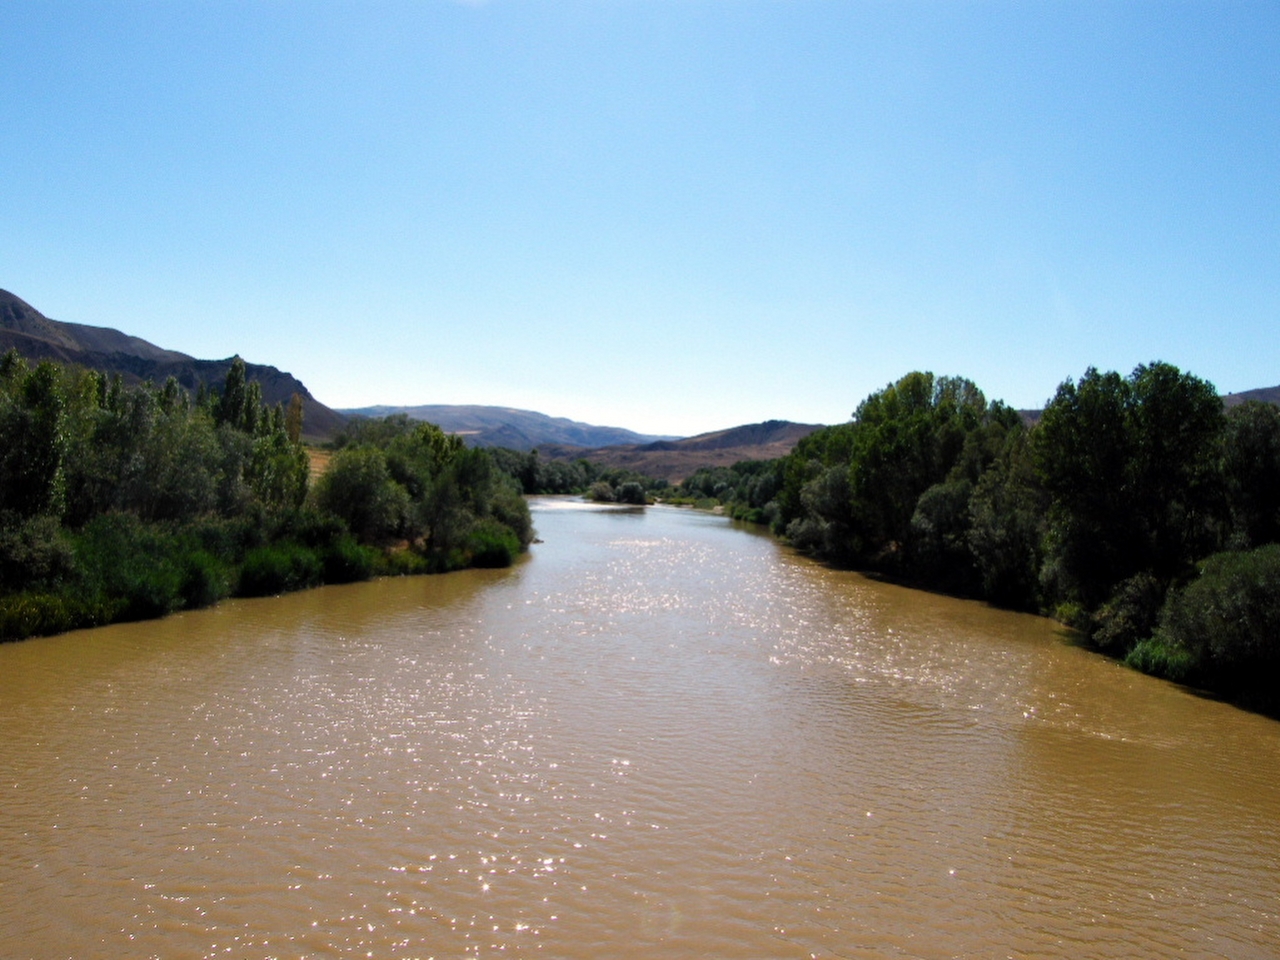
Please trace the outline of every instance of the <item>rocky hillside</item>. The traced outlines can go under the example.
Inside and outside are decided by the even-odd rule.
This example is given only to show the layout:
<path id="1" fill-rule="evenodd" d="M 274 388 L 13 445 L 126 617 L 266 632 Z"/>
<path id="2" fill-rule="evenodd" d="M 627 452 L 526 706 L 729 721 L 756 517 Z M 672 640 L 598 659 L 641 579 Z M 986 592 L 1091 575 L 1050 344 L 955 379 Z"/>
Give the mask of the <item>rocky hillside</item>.
<path id="1" fill-rule="evenodd" d="M 114 329 L 52 320 L 9 291 L 0 290 L 0 354 L 12 348 L 31 361 L 50 360 L 86 367 L 109 374 L 119 373 L 129 384 L 149 380 L 161 384 L 171 376 L 193 393 L 202 385 L 220 390 L 232 360 L 202 360 L 158 346 Z M 273 366 L 245 363 L 248 377 L 259 382 L 266 402 L 287 404 L 295 391 L 302 397 L 304 408 L 304 437 L 313 440 L 329 439 L 345 422 L 345 417 L 315 400 L 301 381 Z"/>

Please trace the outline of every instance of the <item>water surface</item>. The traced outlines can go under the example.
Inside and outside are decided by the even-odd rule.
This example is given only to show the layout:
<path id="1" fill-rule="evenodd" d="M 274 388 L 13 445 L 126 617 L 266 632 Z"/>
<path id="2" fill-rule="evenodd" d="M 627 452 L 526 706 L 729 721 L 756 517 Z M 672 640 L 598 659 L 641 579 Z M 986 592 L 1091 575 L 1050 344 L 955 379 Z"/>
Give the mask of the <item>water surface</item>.
<path id="1" fill-rule="evenodd" d="M 1280 724 L 1192 694 L 1071 646 L 1054 623 L 829 571 L 722 519 L 688 511 L 599 509 L 550 500 L 534 504 L 541 542 L 517 568 L 335 587 L 0 647 L 0 957 L 850 957 L 1275 957 L 1280 935 Z"/>

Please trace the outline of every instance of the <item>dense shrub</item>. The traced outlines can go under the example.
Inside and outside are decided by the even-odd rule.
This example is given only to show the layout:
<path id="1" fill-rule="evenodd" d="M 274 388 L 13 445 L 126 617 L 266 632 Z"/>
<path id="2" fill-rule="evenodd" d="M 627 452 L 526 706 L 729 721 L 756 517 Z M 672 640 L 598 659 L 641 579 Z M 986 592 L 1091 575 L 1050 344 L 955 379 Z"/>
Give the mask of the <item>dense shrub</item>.
<path id="1" fill-rule="evenodd" d="M 193 548 L 205 551 L 228 566 L 237 566 L 249 550 L 263 545 L 268 541 L 270 532 L 263 517 L 251 513 L 245 516 L 229 518 L 211 517 L 200 518 L 186 526 L 186 534 Z"/>
<path id="2" fill-rule="evenodd" d="M 586 495 L 587 499 L 597 502 L 603 502 L 608 503 L 615 502 L 616 498 L 613 488 L 607 481 L 601 480 L 592 484 Z"/>
<path id="3" fill-rule="evenodd" d="M 1152 636 L 1165 595 L 1165 587 L 1152 574 L 1143 572 L 1124 581 L 1116 592 L 1093 616 L 1090 639 L 1100 650 L 1119 655 L 1125 655 L 1140 641 Z"/>
<path id="4" fill-rule="evenodd" d="M 1227 691 L 1237 691 L 1275 703 L 1280 675 L 1280 544 L 1271 544 L 1248 552 L 1215 554 L 1203 563 L 1198 577 L 1181 590 L 1172 593 L 1162 611 L 1154 645 L 1172 651 L 1187 662 L 1189 677 Z"/>
<path id="5" fill-rule="evenodd" d="M 466 564 L 466 559 L 460 550 L 445 552 L 436 551 L 423 554 L 406 549 L 379 552 L 376 556 L 373 572 L 375 576 L 407 576 L 432 573 L 440 573 L 463 568 Z"/>
<path id="6" fill-rule="evenodd" d="M 325 549 L 341 540 L 349 540 L 352 536 L 344 522 L 335 514 L 308 507 L 277 515 L 272 530 L 273 538 L 293 541 L 315 549 Z"/>
<path id="7" fill-rule="evenodd" d="M 316 487 L 315 500 L 319 508 L 340 518 L 357 537 L 366 542 L 383 541 L 398 535 L 408 520 L 410 499 L 405 487 L 393 479 L 388 469 L 386 455 L 379 449 L 367 446 L 343 449 L 336 454 Z"/>
<path id="8" fill-rule="evenodd" d="M 233 580 L 231 567 L 206 551 L 197 549 L 185 554 L 182 559 L 182 571 L 179 592 L 183 607 L 194 608 L 208 606 L 230 595 Z"/>
<path id="9" fill-rule="evenodd" d="M 534 539 L 534 529 L 528 505 L 523 496 L 509 487 L 504 487 L 494 497 L 492 503 L 492 512 L 493 518 L 509 528 L 516 536 L 521 550 L 525 550 Z"/>
<path id="10" fill-rule="evenodd" d="M 615 498 L 617 502 L 635 505 L 644 505 L 647 501 L 644 485 L 636 481 L 626 481 L 618 486 L 615 491 Z"/>
<path id="11" fill-rule="evenodd" d="M 181 606 L 185 572 L 181 545 L 174 536 L 161 527 L 145 524 L 134 515 L 125 513 L 108 513 L 95 518 L 81 531 L 76 543 L 84 594 L 118 608 L 114 619 L 125 620 L 144 619 L 163 615 Z"/>
<path id="12" fill-rule="evenodd" d="M 508 527 L 493 519 L 483 519 L 476 523 L 468 535 L 466 546 L 473 566 L 494 568 L 510 566 L 520 551 L 521 546 L 515 533 Z"/>
<path id="13" fill-rule="evenodd" d="M 20 519 L 11 514 L 0 518 L 0 582 L 9 590 L 21 590 L 33 585 L 56 586 L 67 581 L 73 576 L 75 568 L 74 552 L 71 543 L 55 519 L 49 516 L 42 516 Z"/>
<path id="14" fill-rule="evenodd" d="M 244 596 L 266 596 L 317 585 L 321 581 L 322 561 L 315 551 L 296 543 L 283 542 L 254 549 L 247 555 L 241 568 L 238 593 Z"/>
<path id="15" fill-rule="evenodd" d="M 732 519 L 759 525 L 768 525 L 771 521 L 771 516 L 768 508 L 752 507 L 741 504 L 732 504 L 729 513 Z"/>
<path id="16" fill-rule="evenodd" d="M 56 633 L 106 622 L 110 619 L 110 611 L 62 594 L 23 592 L 0 597 L 0 640 L 14 640 Z"/>
<path id="17" fill-rule="evenodd" d="M 378 552 L 371 548 L 359 545 L 351 535 L 344 533 L 333 541 L 322 554 L 322 575 L 325 583 L 347 583 L 368 579 L 373 573 Z"/>
<path id="18" fill-rule="evenodd" d="M 1125 658 L 1126 664 L 1145 673 L 1178 682 L 1187 681 L 1196 669 L 1192 654 L 1184 648 L 1170 644 L 1160 637 L 1156 636 L 1142 640 L 1133 648 Z"/>

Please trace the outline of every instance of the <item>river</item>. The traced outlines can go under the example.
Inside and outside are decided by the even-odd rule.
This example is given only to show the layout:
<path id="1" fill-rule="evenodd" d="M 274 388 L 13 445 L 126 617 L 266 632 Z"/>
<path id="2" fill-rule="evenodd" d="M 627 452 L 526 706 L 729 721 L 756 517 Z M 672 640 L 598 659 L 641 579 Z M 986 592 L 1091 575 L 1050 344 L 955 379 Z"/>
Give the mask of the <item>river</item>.
<path id="1" fill-rule="evenodd" d="M 720 517 L 669 508 L 619 509 L 536 499 L 539 542 L 516 568 L 338 586 L 0 647 L 0 956 L 7 958 L 527 957 L 924 958 L 1267 957 L 1280 953 L 1280 724 L 1139 674 L 1074 646 L 1055 623 L 830 571 Z"/>

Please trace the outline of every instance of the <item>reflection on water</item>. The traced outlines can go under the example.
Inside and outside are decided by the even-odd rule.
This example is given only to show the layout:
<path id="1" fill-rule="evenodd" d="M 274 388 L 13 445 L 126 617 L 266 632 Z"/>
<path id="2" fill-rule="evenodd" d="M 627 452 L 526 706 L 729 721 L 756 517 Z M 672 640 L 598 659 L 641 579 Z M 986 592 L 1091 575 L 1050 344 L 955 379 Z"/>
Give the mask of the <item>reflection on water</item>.
<path id="1" fill-rule="evenodd" d="M 722 519 L 675 509 L 624 510 L 538 501 L 535 516 L 542 542 L 517 568 L 330 588 L 0 648 L 0 954 L 6 957 L 599 956 L 846 957 L 1270 957 L 1280 939 L 1280 725 L 1180 691 L 1070 646 L 1053 623 L 828 571 Z"/>

